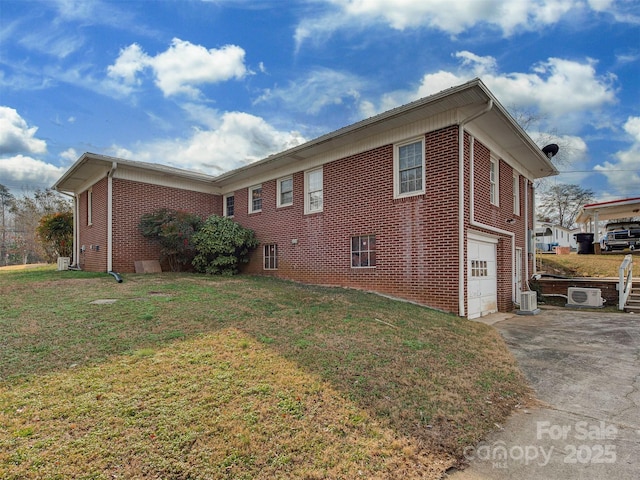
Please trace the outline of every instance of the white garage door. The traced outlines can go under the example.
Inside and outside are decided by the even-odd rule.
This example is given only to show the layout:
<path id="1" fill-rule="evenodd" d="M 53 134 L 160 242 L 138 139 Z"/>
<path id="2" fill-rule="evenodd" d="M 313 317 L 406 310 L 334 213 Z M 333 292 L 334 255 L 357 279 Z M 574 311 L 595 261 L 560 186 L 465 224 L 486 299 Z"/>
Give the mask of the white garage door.
<path id="1" fill-rule="evenodd" d="M 497 241 L 491 238 L 483 239 L 475 237 L 468 237 L 468 265 L 467 272 L 468 294 L 468 318 L 472 319 L 492 313 L 497 312 L 497 258 L 496 245 Z"/>

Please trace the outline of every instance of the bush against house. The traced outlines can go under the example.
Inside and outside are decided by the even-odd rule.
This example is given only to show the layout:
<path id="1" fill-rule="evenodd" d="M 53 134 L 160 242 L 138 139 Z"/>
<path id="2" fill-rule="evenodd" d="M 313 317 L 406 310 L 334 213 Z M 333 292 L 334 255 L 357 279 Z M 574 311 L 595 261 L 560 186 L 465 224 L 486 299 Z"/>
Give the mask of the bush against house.
<path id="1" fill-rule="evenodd" d="M 193 266 L 197 271 L 210 274 L 231 275 L 236 274 L 241 263 L 248 263 L 250 251 L 259 245 L 253 231 L 245 228 L 226 217 L 211 215 L 192 238 L 197 252 L 193 260 Z"/>
<path id="2" fill-rule="evenodd" d="M 172 272 L 181 271 L 192 262 L 195 254 L 195 248 L 193 242 L 193 236 L 202 223 L 201 217 L 187 212 L 170 209 L 161 209 L 151 213 L 143 215 L 139 223 L 139 228 L 142 235 L 160 244 L 161 248 L 162 261 L 166 260 Z"/>
<path id="3" fill-rule="evenodd" d="M 65 212 L 59 212 L 43 216 L 40 220 L 36 231 L 49 262 L 53 262 L 56 257 L 71 257 L 73 244 L 73 214 L 70 210 Z"/>

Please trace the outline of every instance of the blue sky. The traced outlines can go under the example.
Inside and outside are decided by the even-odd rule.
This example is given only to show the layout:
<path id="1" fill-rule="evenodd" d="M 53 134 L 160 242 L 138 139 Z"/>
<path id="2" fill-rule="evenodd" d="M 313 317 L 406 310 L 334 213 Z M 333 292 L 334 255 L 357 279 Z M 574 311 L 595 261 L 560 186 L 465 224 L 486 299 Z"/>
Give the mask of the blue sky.
<path id="1" fill-rule="evenodd" d="M 478 77 L 516 117 L 534 119 L 524 127 L 541 146 L 552 141 L 561 145 L 558 168 L 564 173 L 551 182 L 574 183 L 594 190 L 599 201 L 640 195 L 640 2 L 636 0 L 151 0 L 90 1 L 86 0 L 0 0 L 0 182 L 17 194 L 51 186 L 84 151 L 163 164 L 215 174 L 249 163 L 375 114 Z"/>

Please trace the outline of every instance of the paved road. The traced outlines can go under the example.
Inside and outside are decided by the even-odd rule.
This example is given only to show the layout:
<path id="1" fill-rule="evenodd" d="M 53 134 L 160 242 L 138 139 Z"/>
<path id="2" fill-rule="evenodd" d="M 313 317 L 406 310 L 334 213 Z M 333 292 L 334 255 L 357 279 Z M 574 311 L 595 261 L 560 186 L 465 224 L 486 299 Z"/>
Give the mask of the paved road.
<path id="1" fill-rule="evenodd" d="M 513 415 L 500 431 L 496 431 L 473 451 L 469 451 L 470 465 L 465 471 L 451 474 L 449 480 L 546 479 L 550 480 L 595 479 L 634 480 L 640 478 L 640 315 L 559 309 L 547 310 L 536 316 L 522 316 L 498 317 L 494 326 L 501 333 L 536 393 L 543 406 Z"/>

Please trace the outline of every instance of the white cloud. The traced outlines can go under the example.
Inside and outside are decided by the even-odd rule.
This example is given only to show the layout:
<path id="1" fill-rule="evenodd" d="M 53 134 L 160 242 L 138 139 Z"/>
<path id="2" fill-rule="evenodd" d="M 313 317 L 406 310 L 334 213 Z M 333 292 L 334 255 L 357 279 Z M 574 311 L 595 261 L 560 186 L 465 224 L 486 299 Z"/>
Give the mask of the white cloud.
<path id="1" fill-rule="evenodd" d="M 612 192 L 618 198 L 631 195 L 636 196 L 640 194 L 640 117 L 633 116 L 628 118 L 623 127 L 623 128 L 631 143 L 628 149 L 616 152 L 614 156 L 616 161 L 611 162 L 607 161 L 595 166 L 594 170 L 600 172 L 606 176 Z"/>
<path id="2" fill-rule="evenodd" d="M 170 47 L 165 51 L 153 57 L 145 53 L 139 45 L 133 44 L 121 50 L 119 56 L 114 64 L 108 67 L 108 74 L 110 78 L 120 81 L 127 87 L 134 87 L 140 85 L 141 81 L 138 75 L 147 68 L 151 69 L 155 77 L 155 83 L 163 92 L 165 96 L 183 94 L 196 98 L 200 92 L 197 87 L 204 84 L 216 83 L 232 79 L 241 79 L 249 73 L 244 63 L 245 52 L 241 47 L 234 45 L 227 45 L 217 49 L 207 49 L 200 45 L 195 45 L 189 42 L 174 38 Z"/>
<path id="3" fill-rule="evenodd" d="M 379 107 L 372 110 L 379 112 L 439 92 L 477 77 L 481 78 L 503 105 L 521 108 L 533 108 L 543 116 L 553 119 L 555 124 L 568 131 L 575 130 L 590 117 L 595 121 L 599 110 L 605 106 L 616 102 L 616 92 L 614 86 L 616 78 L 613 74 L 597 75 L 595 61 L 588 59 L 583 62 L 555 58 L 551 58 L 532 66 L 531 72 L 526 73 L 518 72 L 504 73 L 499 71 L 499 66 L 495 58 L 488 56 L 483 57 L 467 51 L 461 51 L 453 54 L 460 62 L 460 66 L 453 72 L 443 70 L 425 74 L 418 85 L 413 90 L 403 90 L 387 93 L 381 97 Z M 372 104 L 364 104 L 364 113 L 371 114 Z"/>
<path id="4" fill-rule="evenodd" d="M 139 45 L 134 43 L 121 50 L 119 56 L 114 64 L 109 66 L 107 70 L 109 76 L 121 79 L 126 85 L 138 85 L 142 82 L 137 78 L 138 73 L 145 69 L 149 65 L 150 57 L 144 53 Z"/>
<path id="5" fill-rule="evenodd" d="M 74 148 L 69 148 L 61 153 L 60 152 L 60 157 L 66 160 L 70 163 L 72 163 L 76 161 L 79 157 L 78 153 L 77 152 Z"/>
<path id="6" fill-rule="evenodd" d="M 304 78 L 292 82 L 286 87 L 278 87 L 266 91 L 255 103 L 277 100 L 286 104 L 290 109 L 313 114 L 319 113 L 323 108 L 333 105 L 339 105 L 350 99 L 356 101 L 360 98 L 360 92 L 364 85 L 363 81 L 354 75 L 324 68 L 319 68 L 312 71 Z"/>
<path id="7" fill-rule="evenodd" d="M 0 155 L 21 153 L 36 154 L 46 153 L 47 148 L 46 141 L 35 138 L 38 127 L 29 127 L 27 123 L 18 113 L 15 109 L 4 106 L 0 106 Z"/>
<path id="8" fill-rule="evenodd" d="M 26 187 L 49 188 L 59 179 L 67 168 L 59 167 L 53 165 L 31 157 L 22 155 L 16 155 L 14 156 L 0 159 L 0 178 L 3 178 L 2 183 L 8 186 L 17 185 L 22 185 Z"/>
<path id="9" fill-rule="evenodd" d="M 316 18 L 307 18 L 302 20 L 296 30 L 295 37 L 298 47 L 306 40 L 323 40 L 335 30 L 349 28 L 357 28 L 374 23 L 381 23 L 397 30 L 404 30 L 410 28 L 426 27 L 457 35 L 478 25 L 487 25 L 501 32 L 505 38 L 521 31 L 535 31 L 556 23 L 571 10 L 589 8 L 582 0 L 515 0 L 511 1 L 499 0 L 420 0 L 326 0 L 326 4 L 334 8 L 330 12 Z"/>
<path id="10" fill-rule="evenodd" d="M 215 175 L 239 167 L 300 144 L 306 140 L 296 131 L 279 131 L 269 124 L 262 118 L 241 112 L 227 112 L 213 119 L 214 111 L 209 111 L 206 122 L 216 127 L 208 129 L 196 129 L 190 137 L 182 139 L 160 141 L 139 145 L 130 150 L 115 146 L 111 149 L 115 155 L 142 161 L 162 163 Z M 207 113 L 200 110 L 195 115 L 203 115 Z"/>

